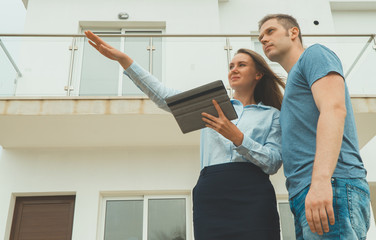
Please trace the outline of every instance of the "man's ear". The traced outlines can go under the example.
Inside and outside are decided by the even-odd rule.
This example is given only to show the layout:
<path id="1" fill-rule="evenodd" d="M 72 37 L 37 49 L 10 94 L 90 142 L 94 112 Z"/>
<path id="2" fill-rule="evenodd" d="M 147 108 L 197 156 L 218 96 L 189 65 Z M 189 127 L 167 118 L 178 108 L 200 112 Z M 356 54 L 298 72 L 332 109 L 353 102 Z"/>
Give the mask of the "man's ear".
<path id="1" fill-rule="evenodd" d="M 294 40 L 299 37 L 299 29 L 297 27 L 293 27 L 289 29 L 290 36 L 292 40 Z"/>

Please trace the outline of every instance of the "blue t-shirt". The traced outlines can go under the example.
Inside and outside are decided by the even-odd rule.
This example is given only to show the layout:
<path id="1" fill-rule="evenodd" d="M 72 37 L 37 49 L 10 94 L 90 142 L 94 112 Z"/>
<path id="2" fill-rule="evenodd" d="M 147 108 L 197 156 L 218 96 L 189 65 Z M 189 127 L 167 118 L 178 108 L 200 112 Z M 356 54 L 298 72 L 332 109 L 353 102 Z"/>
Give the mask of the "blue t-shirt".
<path id="1" fill-rule="evenodd" d="M 316 44 L 306 49 L 300 57 L 289 73 L 286 86 L 280 117 L 280 121 L 282 132 L 282 156 L 285 175 L 287 179 L 286 184 L 290 199 L 311 183 L 311 178 L 316 149 L 316 135 L 319 112 L 314 100 L 311 90 L 312 85 L 316 81 L 332 72 L 339 73 L 343 78 L 343 72 L 341 62 L 334 52 L 322 45 Z M 342 144 L 336 168 L 332 177 L 347 178 L 364 178 L 366 174 L 359 151 L 356 127 L 350 97 L 345 83 L 345 91 L 347 115 L 346 116 Z"/>

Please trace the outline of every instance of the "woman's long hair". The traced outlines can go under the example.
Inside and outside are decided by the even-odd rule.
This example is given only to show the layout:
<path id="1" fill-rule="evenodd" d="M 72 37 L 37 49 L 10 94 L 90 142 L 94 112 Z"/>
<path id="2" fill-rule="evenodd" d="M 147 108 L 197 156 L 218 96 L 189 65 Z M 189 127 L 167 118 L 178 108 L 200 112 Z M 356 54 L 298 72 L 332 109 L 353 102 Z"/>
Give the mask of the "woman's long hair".
<path id="1" fill-rule="evenodd" d="M 237 54 L 242 53 L 250 56 L 253 60 L 256 66 L 256 70 L 263 74 L 263 76 L 258 82 L 254 91 L 254 98 L 257 103 L 261 102 L 266 105 L 279 109 L 280 111 L 283 97 L 282 89 L 285 89 L 285 84 L 280 77 L 277 76 L 271 69 L 262 56 L 255 52 L 249 49 L 242 48 L 237 51 L 236 55 Z"/>

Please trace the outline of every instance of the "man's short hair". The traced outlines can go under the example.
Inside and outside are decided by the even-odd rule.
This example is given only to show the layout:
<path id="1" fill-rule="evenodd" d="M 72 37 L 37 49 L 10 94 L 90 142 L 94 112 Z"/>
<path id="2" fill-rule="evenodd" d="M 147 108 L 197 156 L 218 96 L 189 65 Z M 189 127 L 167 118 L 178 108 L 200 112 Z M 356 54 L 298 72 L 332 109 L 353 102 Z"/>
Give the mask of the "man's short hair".
<path id="1" fill-rule="evenodd" d="M 299 31 L 299 35 L 298 36 L 301 43 L 303 43 L 301 34 L 301 30 L 299 25 L 296 19 L 290 15 L 284 14 L 271 14 L 267 15 L 262 19 L 259 22 L 259 30 L 263 24 L 267 21 L 273 19 L 277 19 L 277 20 L 286 30 L 286 31 L 294 27 L 297 27 Z"/>

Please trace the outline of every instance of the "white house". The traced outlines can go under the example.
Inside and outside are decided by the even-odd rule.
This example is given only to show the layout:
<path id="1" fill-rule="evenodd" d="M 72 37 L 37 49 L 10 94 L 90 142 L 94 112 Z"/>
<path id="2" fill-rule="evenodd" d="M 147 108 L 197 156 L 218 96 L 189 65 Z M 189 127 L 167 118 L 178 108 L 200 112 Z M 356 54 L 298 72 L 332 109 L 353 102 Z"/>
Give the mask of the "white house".
<path id="1" fill-rule="evenodd" d="M 362 157 L 367 168 L 374 214 L 376 201 L 376 165 L 373 160 L 376 156 L 376 38 L 376 1 L 338 0 L 272 0 L 260 1 L 238 0 L 90 0 L 23 0 L 26 11 L 25 31 L 19 34 L 0 33 L 0 144 L 3 148 L 0 160 L 0 239 L 51 239 L 98 240 L 102 239 L 151 240 L 193 239 L 191 191 L 199 175 L 199 131 L 183 134 L 171 115 L 159 109 L 124 76 L 118 64 L 105 59 L 90 47 L 82 34 L 87 28 L 101 35 L 114 46 L 125 51 L 169 87 L 185 90 L 219 79 L 227 83 L 227 62 L 238 48 L 245 47 L 262 52 L 257 40 L 258 22 L 264 15 L 271 13 L 288 13 L 296 17 L 303 32 L 305 46 L 317 42 L 331 47 L 342 60 L 354 108 Z M 284 175 L 282 169 L 271 178 L 277 194 L 283 240 L 294 239 L 294 227 L 289 207 Z M 368 239 L 376 239 L 375 221 L 372 215 Z M 284 70 L 274 62 L 269 64 L 280 76 L 286 76 Z M 40 225 L 48 226 L 41 230 Z M 8 49 L 17 49 L 16 53 Z"/>

